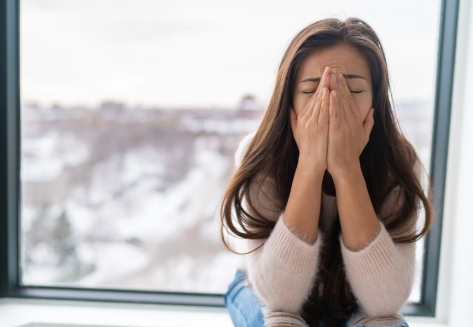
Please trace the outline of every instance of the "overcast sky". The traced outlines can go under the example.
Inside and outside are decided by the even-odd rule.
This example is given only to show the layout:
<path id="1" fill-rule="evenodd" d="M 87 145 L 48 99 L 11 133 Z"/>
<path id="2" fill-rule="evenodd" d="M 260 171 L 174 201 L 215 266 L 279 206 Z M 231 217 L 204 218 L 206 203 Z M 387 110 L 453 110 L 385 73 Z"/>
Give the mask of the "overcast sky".
<path id="1" fill-rule="evenodd" d="M 106 100 L 122 101 L 131 106 L 186 107 L 191 108 L 236 107 L 244 94 L 253 94 L 261 105 L 266 105 L 270 98 L 277 68 L 284 52 L 292 38 L 304 27 L 317 20 L 329 17 L 344 19 L 352 16 L 362 18 L 375 29 L 385 49 L 390 70 L 395 102 L 432 101 L 434 95 L 440 0 L 398 0 L 394 1 L 364 0 L 360 1 L 312 0 L 277 1 L 273 0 L 206 1 L 186 0 L 21 0 L 21 94 L 23 102 L 37 102 L 45 107 L 53 104 L 95 106 Z"/>

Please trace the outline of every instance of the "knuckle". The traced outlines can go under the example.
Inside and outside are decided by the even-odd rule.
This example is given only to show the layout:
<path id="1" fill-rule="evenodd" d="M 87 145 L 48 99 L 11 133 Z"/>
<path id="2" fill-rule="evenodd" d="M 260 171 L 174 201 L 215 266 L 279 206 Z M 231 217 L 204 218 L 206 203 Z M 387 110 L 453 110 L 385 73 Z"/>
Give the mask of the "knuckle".
<path id="1" fill-rule="evenodd" d="M 304 113 L 300 115 L 298 120 L 302 123 L 305 123 L 309 117 L 308 118 L 307 111 L 305 112 Z"/>

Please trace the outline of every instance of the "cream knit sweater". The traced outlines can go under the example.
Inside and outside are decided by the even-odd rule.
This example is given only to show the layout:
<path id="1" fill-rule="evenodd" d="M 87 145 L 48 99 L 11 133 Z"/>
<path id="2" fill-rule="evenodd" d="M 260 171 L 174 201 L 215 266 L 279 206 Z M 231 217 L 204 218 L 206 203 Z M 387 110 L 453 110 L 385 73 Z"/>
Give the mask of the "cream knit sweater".
<path id="1" fill-rule="evenodd" d="M 258 250 L 246 255 L 240 255 L 239 269 L 247 271 L 247 278 L 255 294 L 262 303 L 273 310 L 299 314 L 312 288 L 318 267 L 319 251 L 331 251 L 324 248 L 324 238 L 335 220 L 337 210 L 336 197 L 322 193 L 323 209 L 320 218 L 317 238 L 314 244 L 309 244 L 301 237 L 288 228 L 284 221 L 284 213 L 274 209 L 275 183 L 271 178 L 266 178 L 258 192 L 258 186 L 262 180 L 258 175 L 250 187 L 250 197 L 260 213 L 266 218 L 277 222 L 268 239 L 264 240 L 250 240 L 233 238 L 236 249 L 240 253 L 252 250 L 264 242 L 266 243 Z M 415 243 L 403 244 L 395 244 L 381 220 L 381 228 L 377 236 L 361 250 L 355 252 L 345 248 L 341 232 L 339 237 L 346 276 L 358 302 L 368 315 L 380 317 L 398 313 L 409 297 L 413 282 L 415 267 Z M 245 137 L 240 143 L 235 154 L 235 166 L 239 166 L 255 132 Z M 395 188 L 383 205 L 383 210 L 387 210 L 402 201 L 402 194 L 398 200 L 399 188 Z M 414 224 L 406 228 L 407 233 L 417 226 Z M 245 210 L 249 210 L 244 199 L 243 204 Z"/>

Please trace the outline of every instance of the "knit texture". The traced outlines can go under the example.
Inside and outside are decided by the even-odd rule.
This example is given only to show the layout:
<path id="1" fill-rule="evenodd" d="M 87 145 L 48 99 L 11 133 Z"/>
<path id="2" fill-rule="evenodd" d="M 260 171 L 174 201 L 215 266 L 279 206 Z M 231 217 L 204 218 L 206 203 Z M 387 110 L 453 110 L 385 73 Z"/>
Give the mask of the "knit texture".
<path id="1" fill-rule="evenodd" d="M 260 173 L 250 185 L 250 197 L 255 208 L 266 218 L 276 223 L 269 237 L 265 240 L 234 239 L 238 252 L 249 252 L 264 243 L 259 249 L 249 254 L 240 256 L 239 269 L 247 271 L 247 280 L 254 293 L 262 303 L 273 310 L 297 314 L 301 314 L 302 307 L 308 297 L 318 270 L 319 251 L 324 244 L 325 232 L 322 226 L 331 226 L 336 216 L 336 197 L 327 195 L 322 191 L 322 200 L 325 207 L 333 206 L 335 209 L 322 212 L 320 218 L 320 225 L 315 243 L 310 244 L 301 236 L 292 231 L 284 221 L 284 212 L 279 209 L 275 181 L 269 176 L 264 179 Z M 359 304 L 370 316 L 385 316 L 397 314 L 410 295 L 414 277 L 415 265 L 415 243 L 403 244 L 394 243 L 384 224 L 380 221 L 380 230 L 375 238 L 360 251 L 351 251 L 344 245 L 341 232 L 339 238 L 346 277 Z M 255 133 L 250 133 L 240 143 L 235 154 L 235 165 L 239 168 L 251 140 Z M 403 200 L 402 195 L 397 186 L 388 197 L 381 211 L 391 209 L 401 204 Z M 251 212 L 244 197 L 243 208 Z M 414 223 L 405 232 L 410 232 L 416 227 Z"/>

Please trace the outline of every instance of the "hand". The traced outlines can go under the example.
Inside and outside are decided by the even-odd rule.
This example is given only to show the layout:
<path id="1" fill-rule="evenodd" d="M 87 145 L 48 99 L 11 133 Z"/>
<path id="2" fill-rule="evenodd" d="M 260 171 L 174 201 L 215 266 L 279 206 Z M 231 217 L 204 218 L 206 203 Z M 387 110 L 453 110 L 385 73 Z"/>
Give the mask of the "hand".
<path id="1" fill-rule="evenodd" d="M 330 118 L 329 125 L 329 137 L 327 159 L 327 169 L 334 179 L 344 173 L 355 167 L 359 166 L 359 157 L 368 142 L 371 131 L 374 124 L 373 113 L 374 109 L 372 107 L 364 120 L 363 119 L 347 85 L 345 77 L 334 69 L 330 79 L 330 88 L 331 92 L 330 97 L 329 113 Z"/>
<path id="2" fill-rule="evenodd" d="M 307 103 L 298 117 L 293 107 L 290 108 L 290 118 L 293 134 L 299 150 L 299 162 L 303 162 L 313 166 L 322 173 L 327 169 L 327 153 L 328 141 L 329 119 L 329 97 L 330 75 L 331 69 L 327 67 L 323 75 L 316 91 Z"/>

